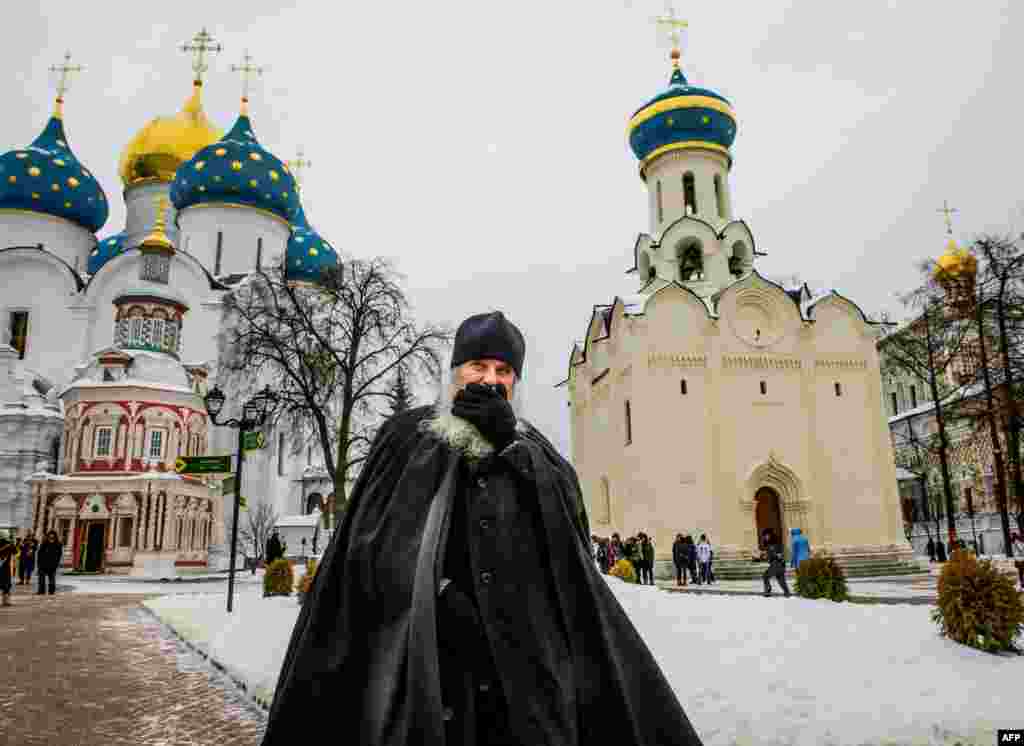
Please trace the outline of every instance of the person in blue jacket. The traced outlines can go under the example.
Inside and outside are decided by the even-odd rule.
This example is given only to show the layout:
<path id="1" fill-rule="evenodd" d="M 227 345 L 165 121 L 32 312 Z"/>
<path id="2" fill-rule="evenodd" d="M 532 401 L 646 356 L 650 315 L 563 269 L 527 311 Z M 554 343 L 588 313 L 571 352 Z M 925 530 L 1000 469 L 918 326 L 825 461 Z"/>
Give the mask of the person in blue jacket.
<path id="1" fill-rule="evenodd" d="M 809 543 L 806 537 L 802 534 L 801 528 L 791 528 L 791 534 L 792 538 L 791 543 L 791 562 L 794 569 L 798 568 L 800 563 L 810 557 Z"/>

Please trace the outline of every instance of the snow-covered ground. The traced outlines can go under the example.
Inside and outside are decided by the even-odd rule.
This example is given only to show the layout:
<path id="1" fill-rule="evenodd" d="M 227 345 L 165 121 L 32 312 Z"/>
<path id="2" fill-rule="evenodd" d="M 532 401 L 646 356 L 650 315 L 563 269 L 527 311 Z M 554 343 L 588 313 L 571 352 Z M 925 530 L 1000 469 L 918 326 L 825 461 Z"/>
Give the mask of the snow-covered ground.
<path id="1" fill-rule="evenodd" d="M 996 728 L 1020 727 L 1024 721 L 1021 683 L 1024 679 L 1024 657 L 987 655 L 939 638 L 928 606 L 835 604 L 827 601 L 677 594 L 608 578 L 609 585 L 652 650 L 705 744 L 831 746 L 917 744 L 993 744 Z M 245 681 L 260 700 L 269 701 L 298 611 L 294 597 L 262 599 L 260 586 L 248 583 L 238 587 L 234 614 L 226 615 L 224 589 L 154 598 L 144 603 L 161 618 Z"/>

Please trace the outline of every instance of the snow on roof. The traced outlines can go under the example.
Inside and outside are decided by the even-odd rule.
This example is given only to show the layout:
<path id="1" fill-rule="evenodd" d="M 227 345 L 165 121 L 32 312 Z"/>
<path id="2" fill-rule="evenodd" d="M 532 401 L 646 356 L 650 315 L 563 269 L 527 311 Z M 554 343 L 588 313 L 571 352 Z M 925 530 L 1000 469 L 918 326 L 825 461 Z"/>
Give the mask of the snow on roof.
<path id="1" fill-rule="evenodd" d="M 315 510 L 307 515 L 294 515 L 282 516 L 276 521 L 275 526 L 279 528 L 298 527 L 305 527 L 312 528 L 316 526 L 320 520 L 320 510 Z"/>

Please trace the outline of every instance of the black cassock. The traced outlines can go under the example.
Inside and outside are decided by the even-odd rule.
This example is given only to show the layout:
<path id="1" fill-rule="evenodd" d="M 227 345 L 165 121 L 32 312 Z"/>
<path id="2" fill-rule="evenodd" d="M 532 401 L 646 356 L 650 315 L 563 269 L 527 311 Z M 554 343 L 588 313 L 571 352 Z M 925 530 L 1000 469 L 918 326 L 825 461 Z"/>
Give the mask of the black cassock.
<path id="1" fill-rule="evenodd" d="M 351 495 L 349 506 L 324 555 L 311 593 L 297 620 L 279 678 L 263 746 L 285 746 L 309 728 L 325 725 L 341 729 L 340 739 L 363 746 L 447 746 L 443 704 L 462 712 L 463 702 L 443 702 L 436 622 L 436 601 L 449 533 L 467 543 L 465 575 L 455 582 L 476 596 L 511 725 L 511 740 L 525 746 L 594 744 L 671 746 L 701 743 L 661 670 L 590 558 L 588 527 L 575 471 L 535 429 L 530 428 L 484 472 L 473 472 L 458 452 L 422 426 L 434 409 L 423 407 L 392 417 L 380 430 Z"/>

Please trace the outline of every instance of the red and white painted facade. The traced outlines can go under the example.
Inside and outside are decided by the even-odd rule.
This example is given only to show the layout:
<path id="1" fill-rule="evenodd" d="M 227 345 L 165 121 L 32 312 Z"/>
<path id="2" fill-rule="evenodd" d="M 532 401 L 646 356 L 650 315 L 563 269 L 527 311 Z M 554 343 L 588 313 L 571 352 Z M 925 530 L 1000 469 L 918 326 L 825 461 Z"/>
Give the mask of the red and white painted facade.
<path id="1" fill-rule="evenodd" d="M 60 475 L 40 473 L 30 478 L 33 498 L 32 532 L 38 536 L 55 529 L 65 546 L 64 567 L 83 571 L 172 576 L 182 567 L 207 567 L 209 545 L 223 542 L 223 505 L 203 479 L 178 475 L 173 468 L 177 457 L 207 454 L 209 424 L 203 401 L 207 377 L 204 367 L 184 367 L 177 358 L 181 316 L 188 308 L 167 288 L 146 283 L 116 298 L 118 326 L 130 318 L 139 318 L 137 333 L 115 333 L 116 346 L 96 352 L 89 363 L 76 370 L 76 378 L 61 394 L 65 413 Z M 173 334 L 154 321 L 176 321 Z"/>

